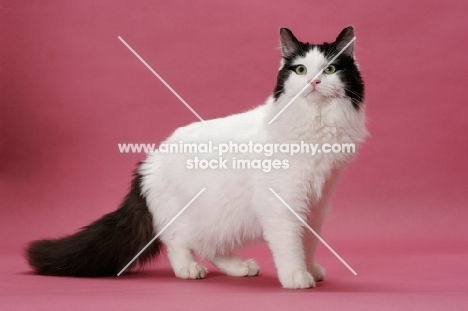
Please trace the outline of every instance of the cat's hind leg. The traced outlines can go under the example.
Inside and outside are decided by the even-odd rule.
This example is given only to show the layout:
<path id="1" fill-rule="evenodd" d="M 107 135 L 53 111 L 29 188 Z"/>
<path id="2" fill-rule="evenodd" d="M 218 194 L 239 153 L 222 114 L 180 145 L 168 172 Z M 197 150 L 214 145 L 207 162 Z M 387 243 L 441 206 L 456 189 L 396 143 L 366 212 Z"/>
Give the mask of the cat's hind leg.
<path id="1" fill-rule="evenodd" d="M 247 276 L 255 276 L 259 274 L 260 269 L 253 259 L 244 260 L 236 255 L 218 255 L 210 260 L 219 270 L 226 274 L 230 276 L 242 277 Z"/>
<path id="2" fill-rule="evenodd" d="M 178 278 L 187 279 L 203 279 L 208 272 L 207 268 L 202 265 L 195 260 L 191 252 L 188 248 L 171 244 L 167 245 L 168 258 L 175 274 Z"/>

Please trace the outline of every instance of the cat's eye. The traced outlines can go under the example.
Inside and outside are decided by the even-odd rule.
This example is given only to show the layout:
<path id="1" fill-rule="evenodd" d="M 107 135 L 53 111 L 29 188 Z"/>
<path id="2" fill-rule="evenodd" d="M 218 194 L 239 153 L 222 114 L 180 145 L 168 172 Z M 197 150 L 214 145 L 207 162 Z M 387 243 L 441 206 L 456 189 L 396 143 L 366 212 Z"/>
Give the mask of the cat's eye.
<path id="1" fill-rule="evenodd" d="M 336 72 L 336 67 L 333 65 L 329 65 L 326 69 L 325 67 L 324 73 L 327 74 L 332 74 Z"/>
<path id="2" fill-rule="evenodd" d="M 307 73 L 307 68 L 303 65 L 299 65 L 297 66 L 296 66 L 294 70 L 296 74 L 301 75 L 303 75 Z"/>

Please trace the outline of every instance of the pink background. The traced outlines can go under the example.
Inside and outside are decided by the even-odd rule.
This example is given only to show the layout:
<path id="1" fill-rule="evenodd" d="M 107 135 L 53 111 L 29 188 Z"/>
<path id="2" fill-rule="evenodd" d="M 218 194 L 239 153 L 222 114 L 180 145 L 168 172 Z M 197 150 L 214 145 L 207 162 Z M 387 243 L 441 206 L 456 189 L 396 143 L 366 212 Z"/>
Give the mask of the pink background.
<path id="1" fill-rule="evenodd" d="M 326 310 L 459 310 L 467 308 L 468 276 L 467 210 L 468 107 L 466 99 L 468 31 L 467 1 L 293 1 L 191 1 L 22 1 L 4 0 L 1 6 L 0 174 L 1 181 L 0 304 L 4 309 L 145 309 L 178 310 L 188 306 L 193 310 L 245 309 L 280 310 L 314 307 Z M 159 143 L 176 128 L 197 120 L 116 37 L 121 36 L 206 120 L 242 111 L 261 103 L 272 91 L 279 62 L 278 35 L 280 27 L 289 27 L 301 40 L 315 42 L 332 41 L 343 27 L 354 24 L 357 38 L 356 53 L 366 84 L 368 124 L 372 136 L 346 172 L 336 195 L 334 207 L 325 226 L 323 237 L 359 274 L 355 277 L 322 245 L 318 260 L 327 268 L 328 278 L 314 290 L 293 291 L 280 289 L 268 250 L 260 245 L 241 251 L 245 256 L 257 258 L 263 274 L 255 278 L 232 279 L 214 271 L 203 281 L 182 281 L 174 277 L 164 257 L 141 273 L 117 278 L 91 279 L 58 278 L 32 275 L 21 254 L 26 243 L 32 239 L 69 234 L 115 208 L 126 193 L 135 164 L 144 158 L 143 154 L 119 154 L 117 143 Z"/>

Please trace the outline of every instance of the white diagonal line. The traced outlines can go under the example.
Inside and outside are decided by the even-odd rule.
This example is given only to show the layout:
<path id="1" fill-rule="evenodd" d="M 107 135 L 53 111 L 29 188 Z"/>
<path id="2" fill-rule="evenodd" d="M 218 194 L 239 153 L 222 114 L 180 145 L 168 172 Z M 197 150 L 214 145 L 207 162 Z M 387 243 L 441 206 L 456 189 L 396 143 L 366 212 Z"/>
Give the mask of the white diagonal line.
<path id="1" fill-rule="evenodd" d="M 357 274 L 340 256 L 322 239 L 302 218 L 284 201 L 272 188 L 267 188 L 291 211 L 311 232 L 335 255 L 354 275 L 358 275 Z"/>
<path id="2" fill-rule="evenodd" d="M 206 189 L 207 188 L 202 188 L 198 194 L 188 202 L 184 208 L 177 213 L 159 232 L 152 240 L 145 245 L 142 249 L 116 276 L 120 276 L 137 258 L 155 241 L 172 223 L 190 206 Z"/>
<path id="3" fill-rule="evenodd" d="M 334 62 L 338 56 L 342 54 L 356 39 L 356 37 L 353 37 L 346 45 L 346 46 L 339 51 L 339 53 L 334 56 L 317 74 L 299 91 L 282 109 L 270 120 L 268 124 L 270 124 L 280 116 L 308 87 L 308 86 L 320 76 L 326 68 Z"/>
<path id="4" fill-rule="evenodd" d="M 119 36 L 118 39 L 136 56 L 153 74 L 171 91 L 188 109 L 201 121 L 206 125 L 206 121 L 202 119 L 194 109 L 176 92 L 165 80 L 148 65 L 125 41 L 124 39 Z"/>

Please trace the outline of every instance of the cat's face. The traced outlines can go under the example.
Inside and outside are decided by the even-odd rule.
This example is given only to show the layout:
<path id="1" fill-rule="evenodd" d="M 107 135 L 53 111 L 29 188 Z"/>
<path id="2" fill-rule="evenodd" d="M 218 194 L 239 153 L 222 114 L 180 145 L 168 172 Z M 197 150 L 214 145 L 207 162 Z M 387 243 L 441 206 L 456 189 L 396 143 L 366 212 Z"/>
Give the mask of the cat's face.
<path id="1" fill-rule="evenodd" d="M 354 32 L 352 27 L 347 27 L 340 33 L 335 42 L 330 43 L 316 44 L 304 43 L 297 40 L 289 29 L 282 28 L 280 34 L 281 42 L 282 60 L 273 97 L 277 100 L 283 97 L 293 98 L 306 85 L 308 85 L 307 89 L 301 94 L 301 97 L 310 99 L 315 102 L 322 99 L 345 98 L 358 110 L 364 99 L 364 85 L 356 63 L 353 56 L 354 42 L 328 66 L 327 65 L 340 50 L 346 46 L 354 37 Z M 311 83 L 311 80 L 318 74 L 321 69 L 325 70 Z"/>

